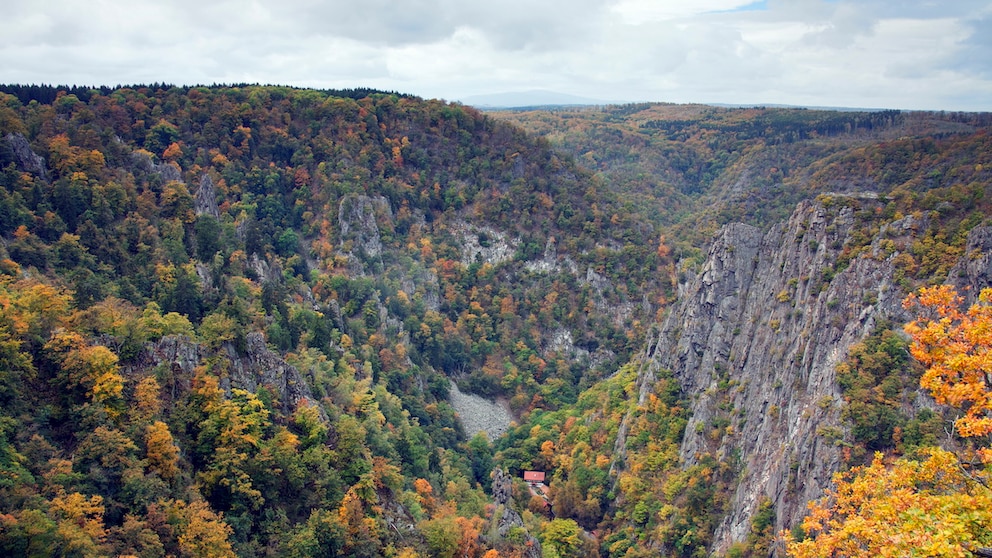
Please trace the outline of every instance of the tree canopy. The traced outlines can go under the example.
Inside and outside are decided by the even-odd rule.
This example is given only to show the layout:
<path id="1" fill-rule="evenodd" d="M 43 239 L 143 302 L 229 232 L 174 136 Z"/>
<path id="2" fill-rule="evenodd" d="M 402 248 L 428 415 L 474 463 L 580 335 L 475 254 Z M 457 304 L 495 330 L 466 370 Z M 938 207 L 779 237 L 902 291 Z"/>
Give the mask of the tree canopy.
<path id="1" fill-rule="evenodd" d="M 919 384 L 940 404 L 951 406 L 962 414 L 953 422 L 956 433 L 968 442 L 953 452 L 936 446 L 918 450 L 917 456 L 900 458 L 889 463 L 879 451 L 870 465 L 834 475 L 834 488 L 823 499 L 810 503 L 810 512 L 801 525 L 806 539 L 798 540 L 790 533 L 784 533 L 788 554 L 800 558 L 843 556 L 926 556 L 969 557 L 975 549 L 992 546 L 992 455 L 988 436 L 992 429 L 992 381 L 992 289 L 983 289 L 976 302 L 964 310 L 963 299 L 951 285 L 924 288 L 906 298 L 903 306 L 916 312 L 916 318 L 903 328 L 912 340 L 910 351 L 926 368 Z"/>

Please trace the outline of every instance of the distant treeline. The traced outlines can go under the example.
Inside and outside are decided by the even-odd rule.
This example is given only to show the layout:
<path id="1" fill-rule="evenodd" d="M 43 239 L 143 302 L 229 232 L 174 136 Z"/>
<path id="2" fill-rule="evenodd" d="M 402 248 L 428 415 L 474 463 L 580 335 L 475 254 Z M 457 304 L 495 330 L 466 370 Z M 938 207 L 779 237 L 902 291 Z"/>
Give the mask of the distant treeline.
<path id="1" fill-rule="evenodd" d="M 831 111 L 810 111 L 798 110 L 769 111 L 755 118 L 736 120 L 653 120 L 643 123 L 641 128 L 664 131 L 672 139 L 690 129 L 695 128 L 717 129 L 723 132 L 735 133 L 739 140 L 751 139 L 761 137 L 778 142 L 789 142 L 806 139 L 811 136 L 833 136 L 861 131 L 868 131 L 887 128 L 899 124 L 902 120 L 902 113 L 898 110 L 887 110 L 872 112 L 861 112 L 843 113 Z"/>
<path id="2" fill-rule="evenodd" d="M 193 89 L 205 87 L 211 89 L 242 88 L 262 85 L 243 83 L 237 84 L 183 85 L 179 86 L 172 84 L 155 82 L 151 84 L 142 84 L 107 86 L 94 86 L 31 84 L 0 84 L 0 92 L 15 96 L 24 104 L 34 101 L 44 104 L 49 104 L 55 101 L 60 91 L 75 96 L 83 102 L 88 102 L 95 95 L 107 95 L 117 90 L 126 89 L 136 90 L 147 89 L 154 91 L 179 90 L 184 94 Z M 330 96 L 358 99 L 364 98 L 374 94 L 393 95 L 404 98 L 409 98 L 413 95 L 367 88 L 350 88 L 346 89 L 314 89 Z"/>

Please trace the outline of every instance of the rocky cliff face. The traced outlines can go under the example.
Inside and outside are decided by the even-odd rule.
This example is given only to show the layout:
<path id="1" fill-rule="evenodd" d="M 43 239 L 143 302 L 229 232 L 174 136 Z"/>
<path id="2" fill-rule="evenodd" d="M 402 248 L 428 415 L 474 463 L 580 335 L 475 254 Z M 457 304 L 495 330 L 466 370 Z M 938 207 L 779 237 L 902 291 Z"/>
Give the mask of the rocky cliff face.
<path id="1" fill-rule="evenodd" d="M 239 353 L 231 343 L 224 347 L 224 353 L 228 360 L 230 375 L 221 379 L 221 385 L 229 394 L 232 387 L 254 392 L 263 386 L 271 390 L 284 414 L 291 414 L 302 401 L 320 409 L 303 374 L 267 347 L 261 333 L 253 332 L 246 336 L 244 354 Z M 171 393 L 172 398 L 191 389 L 196 366 L 200 365 L 203 351 L 196 342 L 184 336 L 167 336 L 156 342 L 147 344 L 144 352 L 137 362 L 129 367 L 129 374 L 139 374 L 149 370 L 157 369 L 164 380 L 163 389 Z"/>
<path id="2" fill-rule="evenodd" d="M 670 312 L 648 350 L 650 365 L 643 368 L 640 383 L 647 386 L 658 368 L 672 369 L 691 401 L 691 416 L 680 452 L 688 464 L 707 452 L 729 461 L 739 467 L 739 483 L 715 536 L 714 551 L 719 552 L 747 536 L 751 518 L 761 500 L 768 497 L 775 506 L 777 531 L 797 523 L 806 512 L 805 502 L 820 496 L 842 461 L 836 440 L 844 427 L 839 415 L 841 399 L 835 371 L 850 347 L 871 332 L 880 319 L 906 320 L 900 303 L 905 293 L 896 285 L 894 261 L 916 231 L 925 231 L 925 224 L 909 216 L 880 229 L 865 250 L 840 271 L 843 245 L 862 233 L 858 212 L 882 206 L 872 199 L 843 198 L 842 203 L 801 203 L 787 223 L 776 226 L 766 233 L 746 225 L 729 225 L 719 232 L 701 269 L 681 285 L 680 303 Z M 970 237 L 969 253 L 952 273 L 952 280 L 977 286 L 989 278 L 992 232 L 977 228 Z"/>
<path id="3" fill-rule="evenodd" d="M 35 174 L 43 180 L 48 182 L 48 174 L 45 159 L 32 150 L 28 141 L 21 133 L 9 133 L 4 138 L 8 146 L 19 169 L 29 173 Z"/>
<path id="4" fill-rule="evenodd" d="M 341 238 L 357 275 L 365 275 L 367 271 L 381 270 L 383 247 L 377 221 L 377 214 L 382 214 L 385 220 L 392 221 L 392 215 L 388 200 L 381 196 L 373 198 L 363 195 L 352 195 L 344 198 L 340 203 L 338 219 L 341 229 Z"/>
<path id="5" fill-rule="evenodd" d="M 512 496 L 512 477 L 504 470 L 497 468 L 492 473 L 493 480 L 492 485 L 493 499 L 495 506 L 493 517 L 496 539 L 506 539 L 512 528 L 525 529 L 525 525 L 519 513 L 514 510 L 511 504 Z M 542 554 L 540 542 L 534 537 L 525 531 L 524 557 L 529 558 L 539 558 Z"/>
<path id="6" fill-rule="evenodd" d="M 195 211 L 197 215 L 208 215 L 219 220 L 220 214 L 216 199 L 216 188 L 212 180 L 208 174 L 203 174 L 200 181 L 194 197 L 195 205 Z"/>

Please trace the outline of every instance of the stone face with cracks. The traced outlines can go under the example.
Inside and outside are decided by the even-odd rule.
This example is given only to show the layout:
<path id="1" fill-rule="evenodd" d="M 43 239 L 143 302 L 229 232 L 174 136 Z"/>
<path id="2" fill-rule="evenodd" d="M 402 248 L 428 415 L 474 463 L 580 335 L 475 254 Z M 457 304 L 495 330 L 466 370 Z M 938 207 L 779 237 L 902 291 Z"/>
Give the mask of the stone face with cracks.
<path id="1" fill-rule="evenodd" d="M 13 155 L 18 168 L 24 171 L 35 175 L 47 182 L 49 180 L 45 159 L 32 150 L 28 141 L 21 133 L 8 133 L 4 138 L 8 145 Z"/>
<path id="2" fill-rule="evenodd" d="M 239 354 L 231 344 L 224 346 L 224 354 L 229 362 L 230 375 L 221 379 L 221 386 L 229 395 L 231 388 L 244 389 L 253 393 L 263 386 L 271 390 L 283 413 L 291 414 L 302 401 L 323 411 L 314 398 L 306 377 L 297 369 L 268 348 L 261 333 L 253 332 L 246 336 L 244 354 Z M 173 399 L 192 388 L 192 380 L 203 353 L 198 343 L 185 336 L 167 336 L 156 342 L 148 343 L 142 356 L 137 363 L 129 366 L 129 373 L 136 374 L 166 366 L 169 372 L 164 375 L 162 388 L 171 393 Z"/>
<path id="3" fill-rule="evenodd" d="M 905 293 L 895 285 L 893 260 L 898 254 L 879 249 L 880 238 L 906 239 L 926 228 L 909 217 L 885 226 L 865 252 L 841 271 L 834 271 L 843 246 L 855 229 L 854 209 L 844 206 L 825 207 L 817 202 L 800 203 L 790 220 L 766 232 L 741 224 L 727 225 L 717 234 L 701 270 L 680 287 L 680 299 L 661 325 L 658 337 L 649 340 L 648 365 L 643 366 L 638 382 L 646 387 L 660 368 L 673 371 L 690 401 L 691 414 L 681 448 L 682 460 L 689 465 L 706 453 L 731 461 L 739 468 L 738 483 L 715 534 L 713 551 L 719 553 L 747 536 L 753 515 L 763 497 L 774 503 L 777 531 L 799 523 L 806 512 L 806 502 L 821 496 L 841 464 L 841 448 L 821 433 L 826 429 L 841 433 L 846 428 L 840 417 L 841 397 L 835 370 L 852 345 L 864 339 L 883 318 L 899 323 L 908 319 L 900 304 Z M 951 279 L 964 285 L 980 283 L 992 275 L 992 233 L 982 227 L 972 231 L 964 260 L 951 274 Z M 861 205 L 879 204 L 871 200 L 858 200 Z M 717 432 L 713 424 L 730 424 Z M 618 440 L 618 454 L 626 440 Z"/>

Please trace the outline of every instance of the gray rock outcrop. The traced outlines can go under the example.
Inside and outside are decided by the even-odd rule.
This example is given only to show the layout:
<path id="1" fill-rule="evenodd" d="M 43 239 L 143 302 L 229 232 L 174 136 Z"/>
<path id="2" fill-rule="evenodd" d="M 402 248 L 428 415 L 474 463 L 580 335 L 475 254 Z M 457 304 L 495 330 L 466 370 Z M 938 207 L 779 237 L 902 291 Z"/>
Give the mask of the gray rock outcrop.
<path id="1" fill-rule="evenodd" d="M 237 354 L 233 346 L 227 346 L 226 351 L 232 365 L 228 384 L 222 381 L 222 387 L 231 387 L 243 389 L 253 393 L 263 386 L 271 390 L 277 398 L 283 413 L 288 414 L 292 413 L 302 400 L 320 409 L 313 396 L 309 386 L 302 374 L 293 366 L 287 363 L 276 353 L 268 349 L 262 333 L 254 332 L 246 335 L 246 347 L 244 356 Z"/>
<path id="2" fill-rule="evenodd" d="M 46 182 L 49 180 L 45 159 L 32 150 L 28 141 L 21 133 L 8 133 L 4 138 L 13 154 L 14 160 L 20 170 L 36 175 Z"/>
<path id="3" fill-rule="evenodd" d="M 844 246 L 859 230 L 855 206 L 879 205 L 875 200 L 852 201 L 829 206 L 814 202 L 801 203 L 789 220 L 765 233 L 748 225 L 728 225 L 719 232 L 700 271 L 680 287 L 680 299 L 661 325 L 659 335 L 649 343 L 649 365 L 643 368 L 639 380 L 642 388 L 650 384 L 658 368 L 672 370 L 691 399 L 690 416 L 680 453 L 687 465 L 708 453 L 738 465 L 738 486 L 716 531 L 713 551 L 718 553 L 747 536 L 752 516 L 763 498 L 772 500 L 776 514 L 776 532 L 798 523 L 806 512 L 806 501 L 820 497 L 841 464 L 841 448 L 825 432 L 845 432 L 840 417 L 841 397 L 835 371 L 851 346 L 870 333 L 881 319 L 905 320 L 901 304 L 904 293 L 895 285 L 893 260 L 919 225 L 910 217 L 890 224 L 845 267 L 841 260 Z M 985 250 L 991 240 L 976 232 L 975 250 Z M 975 266 L 988 270 L 988 263 L 975 258 Z"/>
<path id="4" fill-rule="evenodd" d="M 233 345 L 228 344 L 224 349 L 229 363 L 229 375 L 221 379 L 221 386 L 229 394 L 232 388 L 243 389 L 254 393 L 263 386 L 271 390 L 283 413 L 291 414 L 303 400 L 320 409 L 303 374 L 266 346 L 262 333 L 254 332 L 246 336 L 244 354 L 239 354 Z M 203 354 L 198 343 L 185 336 L 167 336 L 156 342 L 149 343 L 139 361 L 129 367 L 132 374 L 157 369 L 163 382 L 162 388 L 174 399 L 191 389 L 193 376 Z"/>
<path id="5" fill-rule="evenodd" d="M 380 196 L 374 198 L 364 195 L 350 195 L 343 198 L 340 203 L 338 217 L 342 242 L 349 245 L 348 251 L 352 261 L 359 268 L 354 270 L 360 274 L 367 274 L 369 265 L 374 270 L 381 267 L 383 249 L 380 232 L 377 222 L 377 215 L 382 215 L 385 220 L 392 221 L 392 212 L 387 199 Z"/>
<path id="6" fill-rule="evenodd" d="M 133 152 L 130 157 L 135 168 L 144 172 L 159 175 L 165 182 L 174 181 L 182 182 L 181 170 L 177 164 L 169 162 L 161 163 L 155 163 L 150 154 L 139 152 Z"/>
<path id="7" fill-rule="evenodd" d="M 216 189 L 212 180 L 208 174 L 204 174 L 201 178 L 194 198 L 196 215 L 209 215 L 215 218 L 219 218 L 219 209 L 216 199 Z"/>
<path id="8" fill-rule="evenodd" d="M 497 537 L 505 539 L 513 528 L 525 529 L 522 518 L 519 513 L 514 510 L 512 504 L 512 477 L 504 470 L 497 468 L 492 473 L 493 481 L 492 485 L 493 491 L 493 498 L 496 508 L 494 515 L 495 527 Z M 540 542 L 527 532 L 525 538 L 524 557 L 529 558 L 540 558 L 542 554 Z"/>

